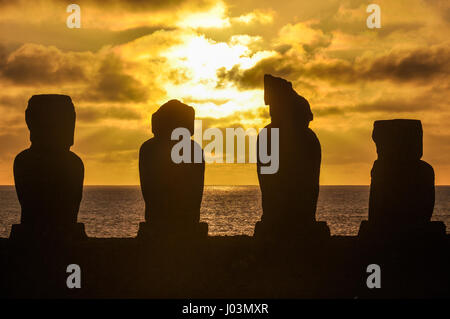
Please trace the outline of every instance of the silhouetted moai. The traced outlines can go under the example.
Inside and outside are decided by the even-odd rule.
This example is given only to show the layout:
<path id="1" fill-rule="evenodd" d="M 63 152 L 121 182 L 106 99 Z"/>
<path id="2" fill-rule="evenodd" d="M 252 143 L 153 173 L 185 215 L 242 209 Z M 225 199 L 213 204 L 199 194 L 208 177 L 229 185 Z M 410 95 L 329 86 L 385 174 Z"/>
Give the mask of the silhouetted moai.
<path id="1" fill-rule="evenodd" d="M 191 140 L 191 159 L 190 163 L 183 162 L 179 163 L 174 162 L 171 155 L 172 149 L 179 141 L 171 139 L 172 132 L 179 127 L 187 129 L 192 137 L 194 131 L 195 109 L 176 100 L 172 100 L 161 106 L 152 116 L 152 130 L 154 137 L 148 140 L 140 147 L 139 164 L 141 187 L 145 203 L 145 223 L 141 223 L 138 237 L 154 236 L 168 238 L 177 236 L 198 237 L 207 235 L 208 227 L 207 223 L 200 223 L 200 213 L 204 184 L 204 175 L 205 165 L 203 151 L 200 145 Z M 200 156 L 195 163 L 195 155 L 196 151 Z"/>
<path id="2" fill-rule="evenodd" d="M 313 117 L 308 101 L 296 93 L 291 83 L 283 79 L 274 77 L 266 74 L 264 78 L 265 96 L 265 103 L 270 105 L 271 123 L 266 127 L 269 155 L 271 151 L 271 128 L 279 128 L 279 170 L 274 174 L 261 174 L 261 167 L 266 166 L 260 160 L 261 132 L 258 137 L 257 151 L 258 157 L 257 167 L 262 199 L 263 214 L 261 220 L 255 227 L 255 236 L 260 236 L 272 239 L 291 237 L 329 236 L 329 230 L 325 222 L 316 222 L 315 216 L 319 190 L 319 180 L 321 160 L 321 148 L 319 140 L 313 131 L 309 128 L 309 124 Z"/>
<path id="3" fill-rule="evenodd" d="M 14 162 L 14 175 L 16 191 L 21 207 L 21 225 L 12 225 L 11 238 L 29 239 L 33 238 L 46 239 L 73 240 L 85 237 L 84 225 L 76 222 L 83 191 L 84 167 L 82 160 L 69 149 L 74 144 L 74 135 L 76 115 L 73 103 L 68 95 L 33 95 L 29 101 L 26 111 L 26 122 L 30 132 L 31 146 L 17 155 Z"/>
<path id="4" fill-rule="evenodd" d="M 384 120 L 375 122 L 372 136 L 377 148 L 378 158 L 374 163 L 371 173 L 371 183 L 369 205 L 369 221 L 361 223 L 360 236 L 381 236 L 382 234 L 399 235 L 405 232 L 423 231 L 440 232 L 445 231 L 445 224 L 438 222 L 431 223 L 435 199 L 434 170 L 429 164 L 421 160 L 423 153 L 423 135 L 421 122 L 417 120 Z"/>

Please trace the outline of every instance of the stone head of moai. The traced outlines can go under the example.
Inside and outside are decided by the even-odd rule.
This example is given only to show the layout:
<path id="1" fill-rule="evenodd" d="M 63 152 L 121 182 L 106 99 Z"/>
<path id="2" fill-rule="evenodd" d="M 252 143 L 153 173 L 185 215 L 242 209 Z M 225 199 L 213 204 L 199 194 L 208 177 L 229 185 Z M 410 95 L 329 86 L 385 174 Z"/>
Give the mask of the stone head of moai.
<path id="1" fill-rule="evenodd" d="M 42 148 L 48 150 L 68 150 L 74 144 L 74 135 L 76 115 L 73 103 L 70 97 L 65 95 L 49 94 L 43 95 L 35 95 L 30 98 L 26 112 L 26 122 L 30 132 L 30 138 L 33 148 Z"/>
<path id="2" fill-rule="evenodd" d="M 171 139 L 171 135 L 174 129 L 179 128 L 184 128 L 188 129 L 192 136 L 194 134 L 195 112 L 194 108 L 182 103 L 177 100 L 171 100 L 160 107 L 152 116 L 152 131 L 156 138 L 168 139 L 169 140 Z"/>
<path id="3" fill-rule="evenodd" d="M 264 77 L 264 94 L 265 104 L 270 106 L 270 112 L 272 123 L 282 124 L 289 123 L 293 121 L 296 123 L 296 126 L 308 126 L 309 122 L 313 120 L 313 115 L 308 101 L 297 93 L 293 88 L 292 83 L 282 78 L 272 76 L 267 73 Z"/>
<path id="4" fill-rule="evenodd" d="M 375 122 L 372 136 L 377 148 L 378 159 L 383 160 L 392 161 L 421 160 L 423 153 L 423 134 L 421 120 L 395 119 L 397 120 L 383 120 Z"/>

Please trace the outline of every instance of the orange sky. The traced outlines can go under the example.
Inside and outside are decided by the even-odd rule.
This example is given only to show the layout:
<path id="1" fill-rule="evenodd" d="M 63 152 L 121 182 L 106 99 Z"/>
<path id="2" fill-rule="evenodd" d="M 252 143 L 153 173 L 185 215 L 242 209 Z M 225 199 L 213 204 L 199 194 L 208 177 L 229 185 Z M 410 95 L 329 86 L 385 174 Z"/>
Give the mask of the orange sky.
<path id="1" fill-rule="evenodd" d="M 376 119 L 411 118 L 422 120 L 424 129 L 424 159 L 436 168 L 436 184 L 450 184 L 450 125 L 449 90 L 450 48 L 448 37 L 450 28 L 450 4 L 444 0 L 376 1 L 381 9 L 382 29 L 368 29 L 366 25 L 366 7 L 371 2 L 355 0 L 278 1 L 260 0 L 176 0 L 134 1 L 102 0 L 72 1 L 81 6 L 82 29 L 69 29 L 66 25 L 68 1 L 39 0 L 35 1 L 0 1 L 0 184 L 13 184 L 12 163 L 15 155 L 30 144 L 23 116 L 27 101 L 33 94 L 58 93 L 71 95 L 76 107 L 78 117 L 74 150 L 83 159 L 86 169 L 85 184 L 138 184 L 138 150 L 143 141 L 151 137 L 150 118 L 158 106 L 170 99 L 175 98 L 195 107 L 197 118 L 203 120 L 203 128 L 249 127 L 260 128 L 269 123 L 268 110 L 263 101 L 262 77 L 265 72 L 291 80 L 297 92 L 309 100 L 315 117 L 311 126 L 321 141 L 323 157 L 321 184 L 369 184 L 371 166 L 376 157 L 375 146 L 371 139 L 372 123 Z M 255 165 L 229 164 L 212 164 L 207 167 L 206 184 L 257 184 Z"/>

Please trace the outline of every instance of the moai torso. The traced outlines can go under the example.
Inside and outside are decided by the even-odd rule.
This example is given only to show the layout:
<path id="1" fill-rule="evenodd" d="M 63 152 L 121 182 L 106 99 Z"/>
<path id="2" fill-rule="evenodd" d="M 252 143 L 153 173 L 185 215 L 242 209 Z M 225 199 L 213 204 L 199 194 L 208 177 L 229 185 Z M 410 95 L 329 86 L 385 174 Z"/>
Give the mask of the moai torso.
<path id="1" fill-rule="evenodd" d="M 84 168 L 81 159 L 75 154 L 69 151 L 65 152 L 51 153 L 39 150 L 32 147 L 20 153 L 16 158 L 14 164 L 14 173 L 17 195 L 22 208 L 21 219 L 21 224 L 37 225 L 41 224 L 46 225 L 60 226 L 76 223 L 79 208 L 82 197 Z"/>
<path id="2" fill-rule="evenodd" d="M 313 131 L 309 128 L 305 128 L 297 130 L 292 130 L 280 128 L 279 157 L 279 168 L 278 172 L 272 175 L 262 175 L 260 169 L 262 165 L 258 160 L 258 175 L 262 196 L 263 216 L 261 220 L 271 222 L 281 222 L 289 224 L 296 223 L 307 223 L 314 222 L 319 191 L 319 181 L 321 158 L 321 148 L 320 143 Z M 274 125 L 270 125 L 265 128 L 269 129 L 268 133 L 270 138 L 270 129 Z M 258 144 L 257 151 L 259 155 L 260 144 L 258 138 Z"/>
<path id="3" fill-rule="evenodd" d="M 200 209 L 202 198 L 204 183 L 204 172 L 205 166 L 204 162 L 200 163 L 183 163 L 177 164 L 172 161 L 171 156 L 172 147 L 175 143 L 174 141 L 160 140 L 157 138 L 152 138 L 143 144 L 141 148 L 139 166 L 140 166 L 141 186 L 145 203 L 145 220 L 152 223 L 163 224 L 168 223 L 173 224 L 198 223 L 200 218 Z M 201 147 L 191 140 L 191 147 L 193 152 L 195 147 L 201 151 Z"/>

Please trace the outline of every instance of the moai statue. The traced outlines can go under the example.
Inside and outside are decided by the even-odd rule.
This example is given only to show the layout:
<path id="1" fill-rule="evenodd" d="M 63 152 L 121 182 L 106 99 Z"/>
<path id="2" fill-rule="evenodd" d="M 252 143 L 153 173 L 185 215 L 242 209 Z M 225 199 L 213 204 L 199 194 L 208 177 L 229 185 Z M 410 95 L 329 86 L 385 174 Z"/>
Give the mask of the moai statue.
<path id="1" fill-rule="evenodd" d="M 195 112 L 193 108 L 176 100 L 172 100 L 161 106 L 152 116 L 152 130 L 154 137 L 144 142 L 140 149 L 139 164 L 141 187 L 145 203 L 145 223 L 140 224 L 138 237 L 152 237 L 166 238 L 183 236 L 192 237 L 207 237 L 208 225 L 200 222 L 200 209 L 203 195 L 205 162 L 202 147 L 190 139 L 190 161 L 184 161 L 177 164 L 172 157 L 172 149 L 180 141 L 172 139 L 172 132 L 178 128 L 187 129 L 192 137 L 194 130 Z"/>
<path id="2" fill-rule="evenodd" d="M 434 231 L 442 232 L 442 226 L 445 234 L 445 225 L 439 222 L 431 223 L 435 199 L 434 170 L 429 164 L 421 160 L 423 153 L 423 135 L 421 122 L 417 120 L 409 120 L 400 119 L 377 121 L 375 123 L 372 137 L 376 145 L 378 158 L 374 163 L 371 173 L 371 183 L 369 205 L 369 220 L 361 225 L 360 236 L 383 236 L 383 233 L 391 236 L 400 235 L 407 233 L 411 235 L 415 232 Z"/>
<path id="3" fill-rule="evenodd" d="M 84 225 L 76 222 L 83 191 L 84 168 L 82 160 L 69 149 L 73 145 L 76 116 L 74 106 L 70 97 L 63 95 L 33 95 L 29 101 L 26 111 L 26 122 L 30 132 L 31 146 L 16 156 L 14 163 L 14 175 L 16 191 L 21 207 L 21 225 L 13 225 L 11 233 L 11 239 L 19 238 L 25 240 L 34 238 L 45 240 L 77 240 L 85 237 Z"/>
<path id="4" fill-rule="evenodd" d="M 291 83 L 281 78 L 265 75 L 264 79 L 265 97 L 265 103 L 270 106 L 271 123 L 266 127 L 267 135 L 268 153 L 271 154 L 271 129 L 279 128 L 279 170 L 273 174 L 263 174 L 261 168 L 266 165 L 261 162 L 260 151 L 263 142 L 261 132 L 258 137 L 257 150 L 258 157 L 257 168 L 262 197 L 263 214 L 260 222 L 255 225 L 255 236 L 275 240 L 290 237 L 306 237 L 329 236 L 329 230 L 326 223 L 316 221 L 315 216 L 319 190 L 319 180 L 321 160 L 321 148 L 320 143 L 314 132 L 309 128 L 309 124 L 313 117 L 308 101 L 296 93 Z"/>

